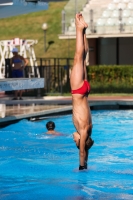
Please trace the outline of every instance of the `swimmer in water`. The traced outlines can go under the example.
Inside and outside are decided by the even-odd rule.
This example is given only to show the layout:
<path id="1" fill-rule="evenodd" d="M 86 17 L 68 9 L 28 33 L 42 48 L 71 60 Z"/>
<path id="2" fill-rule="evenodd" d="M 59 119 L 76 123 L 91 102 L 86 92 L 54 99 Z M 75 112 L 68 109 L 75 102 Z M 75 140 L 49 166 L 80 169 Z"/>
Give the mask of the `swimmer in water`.
<path id="1" fill-rule="evenodd" d="M 47 130 L 46 134 L 50 134 L 58 136 L 62 135 L 64 135 L 60 133 L 55 131 L 54 128 L 55 130 L 55 123 L 53 121 L 49 121 L 48 123 L 47 121 L 46 127 L 48 131 Z"/>
<path id="2" fill-rule="evenodd" d="M 88 100 L 88 95 L 90 91 L 90 85 L 88 81 L 87 80 L 86 61 L 86 57 L 89 50 L 88 44 L 86 38 L 86 30 L 88 26 L 85 22 L 83 17 L 82 14 L 76 14 L 75 18 L 76 32 L 76 48 L 73 67 L 71 72 L 70 81 L 72 97 L 73 111 L 73 122 L 77 132 L 73 133 L 73 138 L 79 151 L 79 170 L 87 169 L 88 153 L 88 151 L 92 146 L 94 142 L 91 138 L 92 128 L 92 119 L 89 105 Z"/>

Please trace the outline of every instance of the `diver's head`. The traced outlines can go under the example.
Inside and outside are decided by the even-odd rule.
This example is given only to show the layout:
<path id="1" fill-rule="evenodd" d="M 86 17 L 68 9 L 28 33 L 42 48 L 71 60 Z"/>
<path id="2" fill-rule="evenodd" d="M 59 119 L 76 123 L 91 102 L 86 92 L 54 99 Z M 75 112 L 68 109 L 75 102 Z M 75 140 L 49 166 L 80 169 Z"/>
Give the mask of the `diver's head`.
<path id="1" fill-rule="evenodd" d="M 53 121 L 49 121 L 48 123 L 47 121 L 46 128 L 49 130 L 54 130 L 55 128 L 55 123 Z"/>

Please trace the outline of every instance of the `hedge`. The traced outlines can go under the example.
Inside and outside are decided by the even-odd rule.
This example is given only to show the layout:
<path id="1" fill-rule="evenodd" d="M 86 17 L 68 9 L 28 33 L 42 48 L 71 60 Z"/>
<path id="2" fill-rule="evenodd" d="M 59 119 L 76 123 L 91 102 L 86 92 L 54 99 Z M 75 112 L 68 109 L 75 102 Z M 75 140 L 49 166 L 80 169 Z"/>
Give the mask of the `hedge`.
<path id="1" fill-rule="evenodd" d="M 132 93 L 133 89 L 133 65 L 110 65 L 108 66 L 104 65 L 101 65 L 97 66 L 91 66 L 87 67 L 88 78 L 91 85 L 91 93 Z"/>

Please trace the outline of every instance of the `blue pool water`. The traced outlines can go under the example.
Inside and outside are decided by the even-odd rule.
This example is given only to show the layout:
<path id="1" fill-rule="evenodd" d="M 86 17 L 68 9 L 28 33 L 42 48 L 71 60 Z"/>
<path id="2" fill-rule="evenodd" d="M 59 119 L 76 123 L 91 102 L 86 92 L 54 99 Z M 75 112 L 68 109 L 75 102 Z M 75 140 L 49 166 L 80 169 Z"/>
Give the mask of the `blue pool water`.
<path id="1" fill-rule="evenodd" d="M 90 149 L 89 164 L 89 169 L 85 171 L 79 171 L 78 166 L 79 162 L 78 157 L 78 149 L 76 148 L 72 138 L 72 134 L 75 130 L 72 121 L 72 116 L 70 115 L 50 119 L 56 123 L 56 130 L 63 133 L 65 135 L 56 137 L 47 135 L 45 134 L 46 130 L 45 125 L 48 120 L 33 122 L 27 120 L 23 120 L 16 124 L 11 125 L 4 128 L 0 129 L 0 200 L 71 200 L 104 200 L 132 200 L 133 198 L 133 110 L 121 111 L 92 111 L 93 123 L 93 129 L 92 138 L 96 141 L 92 149 Z"/>

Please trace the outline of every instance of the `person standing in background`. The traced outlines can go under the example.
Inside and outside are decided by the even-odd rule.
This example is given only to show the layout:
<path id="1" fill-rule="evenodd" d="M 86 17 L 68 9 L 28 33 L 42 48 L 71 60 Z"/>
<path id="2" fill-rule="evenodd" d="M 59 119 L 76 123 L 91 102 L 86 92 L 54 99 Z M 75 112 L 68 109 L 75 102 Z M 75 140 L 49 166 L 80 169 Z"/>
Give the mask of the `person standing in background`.
<path id="1" fill-rule="evenodd" d="M 10 61 L 10 62 L 12 69 L 12 78 L 23 78 L 23 69 L 27 66 L 28 62 L 28 60 L 24 58 L 25 57 L 19 55 L 18 53 L 18 49 L 17 48 L 13 48 L 12 50 L 13 56 Z M 23 90 L 17 90 L 15 91 L 15 95 L 13 99 L 14 100 L 18 100 L 18 97 L 21 101 L 22 100 L 22 96 Z"/>

